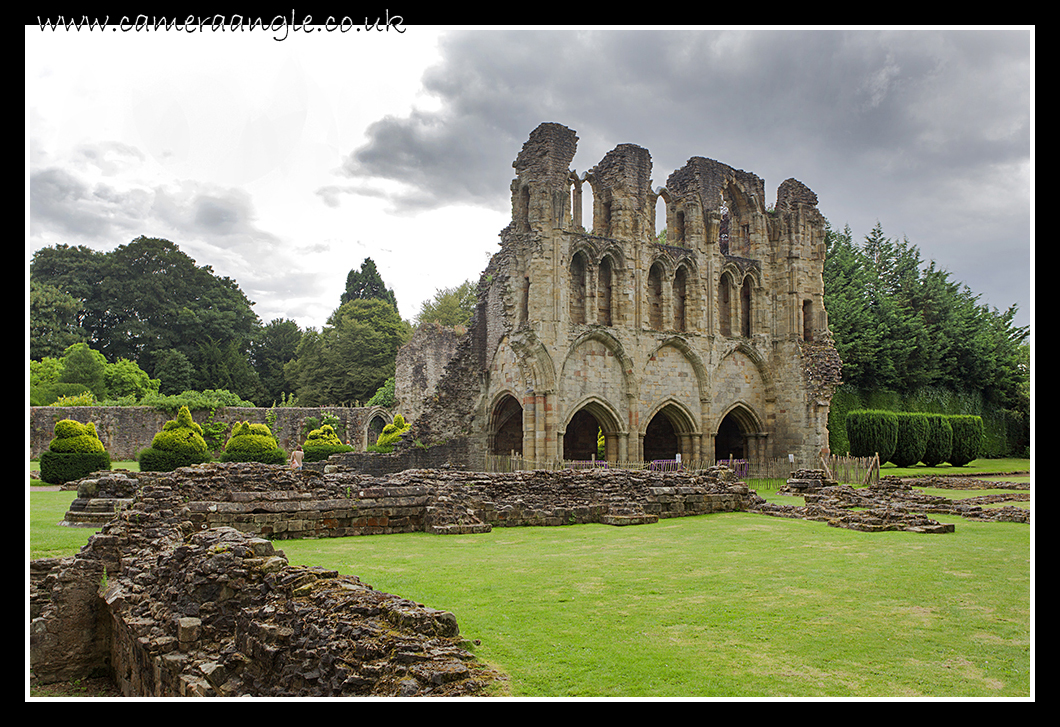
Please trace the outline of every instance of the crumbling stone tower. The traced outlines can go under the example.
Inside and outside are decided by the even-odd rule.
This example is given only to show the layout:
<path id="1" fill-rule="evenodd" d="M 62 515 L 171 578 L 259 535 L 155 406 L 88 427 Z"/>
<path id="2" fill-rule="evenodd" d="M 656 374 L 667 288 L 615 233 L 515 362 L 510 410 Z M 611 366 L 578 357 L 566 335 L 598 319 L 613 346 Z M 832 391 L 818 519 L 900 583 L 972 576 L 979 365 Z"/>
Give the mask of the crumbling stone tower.
<path id="1" fill-rule="evenodd" d="M 472 327 L 431 397 L 418 428 L 424 442 L 466 435 L 474 450 L 500 454 L 516 452 L 532 460 L 588 459 L 596 452 L 598 430 L 603 431 L 608 461 L 638 461 L 660 459 L 709 460 L 731 456 L 753 458 L 795 456 L 799 463 L 814 463 L 828 441 L 827 414 L 841 366 L 829 335 L 823 295 L 825 223 L 813 192 L 793 178 L 780 184 L 774 209 L 766 208 L 763 179 L 713 160 L 695 156 L 653 191 L 651 156 L 642 147 L 622 143 L 584 175 L 570 169 L 578 140 L 573 130 L 546 122 L 533 131 L 513 165 L 512 218 L 480 283 L 480 304 Z M 665 203 L 666 238 L 655 238 L 658 199 Z M 592 226 L 582 220 L 582 195 L 592 194 Z"/>

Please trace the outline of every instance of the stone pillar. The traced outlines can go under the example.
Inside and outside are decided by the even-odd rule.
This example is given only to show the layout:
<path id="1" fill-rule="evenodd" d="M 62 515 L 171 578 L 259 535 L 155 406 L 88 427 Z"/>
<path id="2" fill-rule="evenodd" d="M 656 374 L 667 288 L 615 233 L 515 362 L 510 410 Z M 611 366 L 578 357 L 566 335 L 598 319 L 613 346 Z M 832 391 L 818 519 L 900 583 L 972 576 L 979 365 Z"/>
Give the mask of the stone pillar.
<path id="1" fill-rule="evenodd" d="M 532 388 L 527 390 L 523 398 L 523 457 L 528 460 L 536 460 L 537 437 L 536 424 L 536 398 Z"/>

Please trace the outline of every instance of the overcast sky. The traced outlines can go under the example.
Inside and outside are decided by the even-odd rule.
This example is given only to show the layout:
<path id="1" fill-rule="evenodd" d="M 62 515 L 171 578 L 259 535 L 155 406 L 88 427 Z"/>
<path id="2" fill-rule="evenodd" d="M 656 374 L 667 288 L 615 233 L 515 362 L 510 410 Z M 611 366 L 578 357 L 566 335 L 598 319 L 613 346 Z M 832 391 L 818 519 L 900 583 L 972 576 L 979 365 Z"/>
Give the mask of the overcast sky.
<path id="1" fill-rule="evenodd" d="M 513 162 L 530 132 L 542 121 L 558 122 L 576 130 L 580 143 L 572 167 L 583 173 L 619 143 L 640 144 L 652 153 L 654 187 L 693 156 L 712 158 L 763 177 L 770 203 L 780 182 L 793 176 L 818 194 L 820 210 L 836 230 L 848 225 L 859 241 L 879 222 L 886 235 L 909 241 L 997 309 L 1019 304 L 1019 324 L 1031 323 L 1033 247 L 1033 31 L 1029 29 L 674 30 L 458 29 L 405 25 L 367 32 L 307 29 L 158 31 L 54 31 L 26 25 L 26 266 L 34 250 L 60 243 L 110 250 L 141 235 L 170 239 L 199 264 L 238 281 L 264 324 L 278 317 L 319 328 L 338 304 L 349 270 L 371 256 L 410 321 L 437 289 L 478 278 L 508 221 Z"/>

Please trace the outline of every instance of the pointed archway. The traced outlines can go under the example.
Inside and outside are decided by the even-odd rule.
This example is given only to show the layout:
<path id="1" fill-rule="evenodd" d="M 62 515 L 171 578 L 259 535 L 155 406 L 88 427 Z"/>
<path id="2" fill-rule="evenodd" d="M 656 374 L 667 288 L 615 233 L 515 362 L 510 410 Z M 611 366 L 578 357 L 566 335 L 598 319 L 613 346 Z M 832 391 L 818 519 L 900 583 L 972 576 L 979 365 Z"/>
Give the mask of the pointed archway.
<path id="1" fill-rule="evenodd" d="M 761 425 L 757 416 L 742 404 L 734 407 L 727 412 L 720 423 L 715 438 L 715 456 L 717 460 L 728 459 L 754 459 L 761 455 L 760 446 L 763 442 Z"/>
<path id="2" fill-rule="evenodd" d="M 598 439 L 601 429 L 601 425 L 593 414 L 587 409 L 583 408 L 577 412 L 568 424 L 563 437 L 563 460 L 590 460 L 598 457 Z"/>
<path id="3" fill-rule="evenodd" d="M 523 449 L 523 412 L 522 407 L 512 395 L 506 394 L 494 406 L 491 424 L 490 453 L 496 455 L 507 455 L 511 454 L 522 455 Z"/>

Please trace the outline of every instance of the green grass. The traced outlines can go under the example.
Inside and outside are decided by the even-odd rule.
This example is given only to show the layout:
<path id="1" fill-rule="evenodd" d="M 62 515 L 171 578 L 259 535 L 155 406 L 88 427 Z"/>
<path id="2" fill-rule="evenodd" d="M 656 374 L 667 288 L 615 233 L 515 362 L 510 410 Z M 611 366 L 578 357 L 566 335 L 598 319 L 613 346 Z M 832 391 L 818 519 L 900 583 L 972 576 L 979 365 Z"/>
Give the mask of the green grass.
<path id="1" fill-rule="evenodd" d="M 30 558 L 61 557 L 75 554 L 99 528 L 69 527 L 59 525 L 76 495 L 75 491 L 37 491 L 30 493 L 29 501 L 30 549 Z"/>
<path id="2" fill-rule="evenodd" d="M 482 640 L 476 654 L 510 675 L 514 696 L 615 696 L 1008 697 L 1029 695 L 1030 604 L 1029 527 L 1005 523 L 977 523 L 941 516 L 937 519 L 958 524 L 954 535 L 869 534 L 831 528 L 819 523 L 734 513 L 662 521 L 656 525 L 620 528 L 598 525 L 557 528 L 498 529 L 485 535 L 444 537 L 419 534 L 276 543 L 293 563 L 320 565 L 355 574 L 377 588 L 455 612 L 465 638 Z"/>
<path id="3" fill-rule="evenodd" d="M 890 463 L 883 464 L 880 469 L 880 476 L 921 477 L 936 475 L 958 475 L 972 477 L 991 474 L 1030 471 L 1030 459 L 977 459 L 964 466 L 958 467 L 947 464 L 930 467 L 921 464 L 910 467 L 900 468 Z"/>
<path id="4" fill-rule="evenodd" d="M 355 575 L 377 588 L 455 613 L 465 639 L 480 639 L 475 654 L 510 676 L 513 696 L 736 697 L 1026 697 L 1030 695 L 1031 528 L 1012 523 L 980 523 L 943 515 L 935 519 L 957 524 L 954 534 L 860 533 L 811 522 L 732 513 L 660 521 L 657 525 L 496 529 L 490 534 L 459 536 L 403 535 L 277 542 L 292 564 L 320 565 Z M 56 527 L 74 492 L 31 492 L 31 556 L 72 554 L 87 540 L 91 530 Z M 989 492 L 929 491 L 950 498 Z"/>

